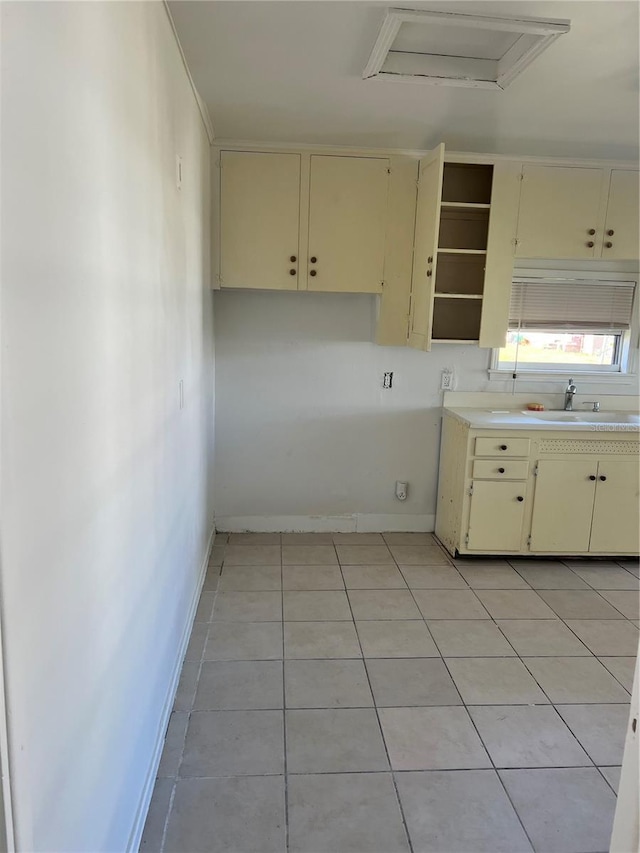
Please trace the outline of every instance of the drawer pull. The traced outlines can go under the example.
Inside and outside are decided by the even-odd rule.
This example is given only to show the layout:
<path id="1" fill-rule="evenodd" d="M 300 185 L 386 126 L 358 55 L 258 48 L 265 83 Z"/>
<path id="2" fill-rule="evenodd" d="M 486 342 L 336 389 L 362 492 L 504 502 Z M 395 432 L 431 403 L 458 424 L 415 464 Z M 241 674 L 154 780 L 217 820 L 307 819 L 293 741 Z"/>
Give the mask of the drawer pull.
<path id="1" fill-rule="evenodd" d="M 524 497 L 522 496 L 517 496 L 517 500 L 518 502 L 522 502 L 524 501 Z"/>
<path id="2" fill-rule="evenodd" d="M 501 474 L 505 473 L 505 468 L 502 467 L 498 469 L 498 472 Z"/>
<path id="3" fill-rule="evenodd" d="M 502 451 L 504 451 L 508 449 L 508 446 L 504 444 L 503 444 L 498 448 Z"/>

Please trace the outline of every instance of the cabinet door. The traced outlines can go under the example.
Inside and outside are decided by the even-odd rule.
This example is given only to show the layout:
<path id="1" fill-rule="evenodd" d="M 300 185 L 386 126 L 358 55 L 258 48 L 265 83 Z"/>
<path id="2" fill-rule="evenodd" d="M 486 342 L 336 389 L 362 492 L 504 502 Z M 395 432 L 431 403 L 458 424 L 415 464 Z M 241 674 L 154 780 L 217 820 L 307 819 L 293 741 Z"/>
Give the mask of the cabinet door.
<path id="1" fill-rule="evenodd" d="M 301 155 L 291 154 L 240 152 L 220 152 L 220 282 L 222 288 L 249 288 L 295 290 L 298 286 L 300 183 Z"/>
<path id="2" fill-rule="evenodd" d="M 526 492 L 526 482 L 506 482 L 474 481 L 471 498 L 467 548 L 471 550 L 484 551 L 499 551 L 520 552 L 521 544 Z"/>
<path id="3" fill-rule="evenodd" d="M 513 278 L 513 242 L 515 237 L 520 187 L 520 169 L 517 163 L 505 162 L 494 165 L 485 272 L 479 340 L 479 347 L 505 347 L 508 326 L 510 298 Z"/>
<path id="4" fill-rule="evenodd" d="M 538 463 L 533 509 L 530 550 L 538 552 L 579 553 L 588 551 L 593 510 L 598 460 L 580 459 L 576 460 L 545 460 Z"/>
<path id="5" fill-rule="evenodd" d="M 516 257 L 527 258 L 593 258 L 602 235 L 597 233 L 603 170 L 594 168 L 543 166 L 524 164 L 523 169 L 517 231 Z"/>
<path id="6" fill-rule="evenodd" d="M 639 203 L 638 172 L 634 170 L 612 170 L 610 183 L 605 228 L 602 247 L 602 257 L 606 259 L 626 259 L 633 260 L 639 258 Z M 607 243 L 612 243 L 611 247 L 607 247 Z"/>
<path id="7" fill-rule="evenodd" d="M 595 500 L 589 550 L 595 553 L 613 554 L 617 553 L 628 554 L 637 553 L 639 549 L 640 529 L 640 497 L 638 461 L 634 456 L 623 459 L 600 459 L 598 466 L 598 480 L 596 481 Z"/>
<path id="8" fill-rule="evenodd" d="M 409 326 L 409 346 L 423 350 L 430 350 L 435 280 L 444 164 L 444 145 L 440 145 L 426 157 L 420 160 L 416 215 Z"/>
<path id="9" fill-rule="evenodd" d="M 308 289 L 316 291 L 367 292 L 381 293 L 384 274 L 384 260 L 388 197 L 389 159 L 312 155 L 310 167 Z"/>

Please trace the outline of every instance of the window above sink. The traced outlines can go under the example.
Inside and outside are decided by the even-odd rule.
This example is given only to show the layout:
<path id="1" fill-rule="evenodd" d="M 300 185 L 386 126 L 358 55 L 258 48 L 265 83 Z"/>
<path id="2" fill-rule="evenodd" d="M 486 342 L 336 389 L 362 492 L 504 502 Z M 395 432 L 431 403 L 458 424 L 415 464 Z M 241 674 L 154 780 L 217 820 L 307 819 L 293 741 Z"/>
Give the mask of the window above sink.
<path id="1" fill-rule="evenodd" d="M 516 277 L 513 281 L 506 346 L 494 350 L 490 372 L 493 378 L 537 379 L 572 374 L 598 376 L 604 382 L 628 377 L 636 371 L 635 358 L 638 337 L 637 302 L 637 276 L 609 273 L 599 275 L 580 272 L 573 277 L 565 271 L 547 271 L 536 276 Z"/>

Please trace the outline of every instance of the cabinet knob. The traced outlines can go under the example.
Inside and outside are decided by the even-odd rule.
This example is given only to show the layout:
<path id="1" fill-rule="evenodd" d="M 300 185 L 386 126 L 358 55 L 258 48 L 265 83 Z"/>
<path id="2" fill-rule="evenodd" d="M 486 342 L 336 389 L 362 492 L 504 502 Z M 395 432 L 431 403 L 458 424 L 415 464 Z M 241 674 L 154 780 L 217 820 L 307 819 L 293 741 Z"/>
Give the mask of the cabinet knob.
<path id="1" fill-rule="evenodd" d="M 590 481 L 594 481 L 596 480 L 596 476 L 594 475 L 590 475 L 589 478 Z"/>
<path id="2" fill-rule="evenodd" d="M 594 242 L 592 241 L 588 241 L 586 244 L 587 247 L 592 248 L 594 247 Z"/>
<path id="3" fill-rule="evenodd" d="M 600 475 L 599 479 L 601 480 L 599 481 L 606 481 L 607 477 L 603 475 Z"/>
<path id="4" fill-rule="evenodd" d="M 587 233 L 592 236 L 595 235 L 596 231 L 596 230 L 592 228 L 590 229 L 589 229 Z"/>
<path id="5" fill-rule="evenodd" d="M 606 248 L 612 248 L 613 244 L 612 242 L 608 241 L 604 244 Z"/>
<path id="6" fill-rule="evenodd" d="M 310 256 L 310 262 L 314 264 L 317 262 L 317 258 L 316 256 L 312 256 L 311 258 Z"/>
<path id="7" fill-rule="evenodd" d="M 608 236 L 613 236 L 614 234 L 614 230 L 612 229 L 610 229 L 606 232 Z"/>
<path id="8" fill-rule="evenodd" d="M 315 270 L 311 270 L 310 272 L 310 276 L 315 277 L 317 273 L 317 271 Z"/>
<path id="9" fill-rule="evenodd" d="M 517 496 L 517 500 L 518 502 L 522 502 L 524 501 L 524 497 L 522 496 Z"/>
<path id="10" fill-rule="evenodd" d="M 501 474 L 505 473 L 505 469 L 503 467 L 499 467 L 501 468 L 498 468 L 498 472 Z"/>
<path id="11" fill-rule="evenodd" d="M 433 261 L 433 257 L 431 256 L 429 256 L 427 260 L 430 265 Z"/>
<path id="12" fill-rule="evenodd" d="M 428 278 L 432 276 L 432 270 L 428 270 L 426 274 Z"/>
<path id="13" fill-rule="evenodd" d="M 508 446 L 504 444 L 503 444 L 499 446 L 499 449 L 502 451 L 504 451 L 508 449 Z"/>
<path id="14" fill-rule="evenodd" d="M 293 276 L 297 275 L 296 274 L 296 270 L 292 268 L 292 269 L 289 270 L 289 274 Z"/>
<path id="15" fill-rule="evenodd" d="M 292 256 L 294 255 L 290 256 L 290 260 L 292 263 L 296 262 L 297 259 L 296 256 Z"/>

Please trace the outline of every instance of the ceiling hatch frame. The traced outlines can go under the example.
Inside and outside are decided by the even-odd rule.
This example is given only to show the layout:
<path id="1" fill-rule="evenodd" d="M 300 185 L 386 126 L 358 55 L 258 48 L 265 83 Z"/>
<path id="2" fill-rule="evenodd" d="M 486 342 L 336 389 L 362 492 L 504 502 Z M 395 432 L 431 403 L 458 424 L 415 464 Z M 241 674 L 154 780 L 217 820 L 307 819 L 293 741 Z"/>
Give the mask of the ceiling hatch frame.
<path id="1" fill-rule="evenodd" d="M 546 20 L 531 18 L 509 18 L 456 13 L 389 8 L 383 22 L 362 76 L 366 79 L 503 90 L 530 64 L 559 37 L 570 30 L 570 20 Z M 396 51 L 392 49 L 403 24 L 410 24 L 417 28 L 430 25 L 492 31 L 496 33 L 513 33 L 516 39 L 500 58 L 492 60 L 478 57 L 441 54 Z M 388 61 L 391 67 L 384 69 Z"/>

